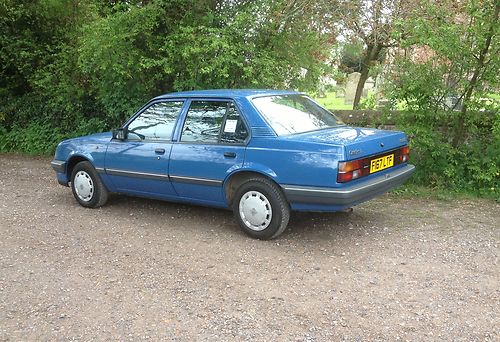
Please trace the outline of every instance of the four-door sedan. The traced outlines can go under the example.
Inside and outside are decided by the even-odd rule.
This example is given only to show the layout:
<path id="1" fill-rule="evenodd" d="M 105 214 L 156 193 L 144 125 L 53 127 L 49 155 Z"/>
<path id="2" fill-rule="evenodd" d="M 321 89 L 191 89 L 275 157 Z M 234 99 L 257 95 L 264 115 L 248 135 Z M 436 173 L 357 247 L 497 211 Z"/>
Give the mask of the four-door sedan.
<path id="1" fill-rule="evenodd" d="M 66 140 L 58 145 L 52 165 L 60 185 L 71 186 L 74 197 L 82 206 L 95 208 L 104 205 L 110 192 L 222 208 L 231 208 L 242 230 L 254 238 L 271 239 L 280 235 L 288 224 L 290 211 L 340 211 L 375 197 L 403 183 L 414 171 L 414 166 L 409 164 L 409 150 L 407 136 L 402 132 L 350 127 L 302 93 L 270 90 L 208 90 L 167 94 L 152 99 L 117 130 Z"/>

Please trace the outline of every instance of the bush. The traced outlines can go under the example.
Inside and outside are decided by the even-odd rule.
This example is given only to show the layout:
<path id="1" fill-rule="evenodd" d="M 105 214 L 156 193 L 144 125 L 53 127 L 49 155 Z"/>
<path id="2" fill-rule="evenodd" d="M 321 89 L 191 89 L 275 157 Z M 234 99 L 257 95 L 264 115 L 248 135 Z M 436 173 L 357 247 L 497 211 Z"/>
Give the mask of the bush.
<path id="1" fill-rule="evenodd" d="M 58 129 L 50 126 L 51 125 L 36 122 L 32 122 L 26 127 L 22 127 L 15 125 L 8 131 L 2 126 L 2 133 L 0 136 L 0 152 L 18 152 L 33 155 L 43 154 L 46 155 L 52 153 L 57 145 L 64 137 Z"/>
<path id="2" fill-rule="evenodd" d="M 58 143 L 65 139 L 104 131 L 106 127 L 105 123 L 101 120 L 96 118 L 86 119 L 81 119 L 75 126 L 74 130 L 70 133 L 63 133 L 60 128 L 54 126 L 46 123 L 36 121 L 29 124 L 25 127 L 15 125 L 9 130 L 0 125 L 0 152 L 15 152 L 33 155 L 49 155 L 53 154 Z"/>
<path id="3" fill-rule="evenodd" d="M 312 6 L 308 15 L 296 10 L 281 18 L 267 15 L 287 10 L 289 4 L 279 1 L 223 2 L 216 6 L 216 2 L 164 0 L 139 1 L 64 1 L 0 0 L 0 114 L 0 151 L 47 154 L 53 150 L 59 137 L 67 137 L 116 127 L 153 96 L 174 91 L 213 88 L 293 88 L 312 91 L 324 70 L 329 68 L 325 62 L 328 52 L 324 50 L 324 42 L 331 37 L 318 21 L 316 28 L 311 27 L 309 20 L 329 20 Z"/>
<path id="4" fill-rule="evenodd" d="M 418 114 L 404 111 L 398 120 L 398 128 L 413 136 L 410 145 L 412 150 L 411 157 L 417 169 L 411 180 L 412 184 L 427 186 L 452 192 L 465 192 L 500 200 L 500 115 L 487 116 L 483 113 L 470 113 L 483 118 L 482 124 L 477 126 L 468 136 L 465 142 L 456 147 L 452 145 L 447 126 L 433 125 L 425 125 L 418 121 Z"/>

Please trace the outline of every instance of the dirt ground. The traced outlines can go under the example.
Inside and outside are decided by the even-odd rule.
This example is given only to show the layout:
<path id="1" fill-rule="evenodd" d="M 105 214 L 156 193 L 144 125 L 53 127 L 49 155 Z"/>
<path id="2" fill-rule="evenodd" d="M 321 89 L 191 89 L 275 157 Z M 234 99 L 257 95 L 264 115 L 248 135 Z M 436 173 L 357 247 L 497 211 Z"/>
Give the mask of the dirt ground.
<path id="1" fill-rule="evenodd" d="M 500 340 L 500 274 L 498 264 L 500 232 L 500 205 L 487 200 L 446 202 L 401 198 L 388 195 L 359 206 L 350 214 L 297 213 L 292 215 L 288 229 L 280 239 L 265 242 L 253 240 L 242 234 L 228 211 L 113 195 L 106 207 L 87 210 L 77 204 L 69 189 L 58 185 L 48 159 L 0 155 L 0 341 L 39 340 L 200 340 L 223 341 L 241 340 L 262 341 L 397 340 Z"/>

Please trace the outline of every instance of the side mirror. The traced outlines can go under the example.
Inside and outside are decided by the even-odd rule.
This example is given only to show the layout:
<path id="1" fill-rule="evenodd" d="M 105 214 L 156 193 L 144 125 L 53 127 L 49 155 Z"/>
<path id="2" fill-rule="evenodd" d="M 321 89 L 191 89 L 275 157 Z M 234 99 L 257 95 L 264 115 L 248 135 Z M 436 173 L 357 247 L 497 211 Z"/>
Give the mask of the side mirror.
<path id="1" fill-rule="evenodd" d="M 119 128 L 112 131 L 112 138 L 118 140 L 125 140 L 127 131 L 126 132 L 126 128 Z"/>

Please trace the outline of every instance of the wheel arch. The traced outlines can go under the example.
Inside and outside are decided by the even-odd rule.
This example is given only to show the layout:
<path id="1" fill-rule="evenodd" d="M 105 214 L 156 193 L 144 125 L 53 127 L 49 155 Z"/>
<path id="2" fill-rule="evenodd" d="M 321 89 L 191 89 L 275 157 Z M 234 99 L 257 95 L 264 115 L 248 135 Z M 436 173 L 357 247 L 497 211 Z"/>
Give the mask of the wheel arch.
<path id="1" fill-rule="evenodd" d="M 92 161 L 87 157 L 79 154 L 75 154 L 77 155 L 72 155 L 68 160 L 66 170 L 66 174 L 69 180 L 71 179 L 71 175 L 74 168 L 78 163 L 83 161 L 87 161 L 93 165 Z"/>
<path id="2" fill-rule="evenodd" d="M 264 178 L 274 183 L 281 189 L 283 189 L 277 181 L 277 175 L 273 172 L 266 172 L 261 170 L 249 169 L 240 169 L 235 171 L 228 176 L 224 182 L 223 187 L 224 195 L 228 206 L 232 205 L 234 195 L 239 186 L 244 183 L 246 179 L 259 177 Z"/>

